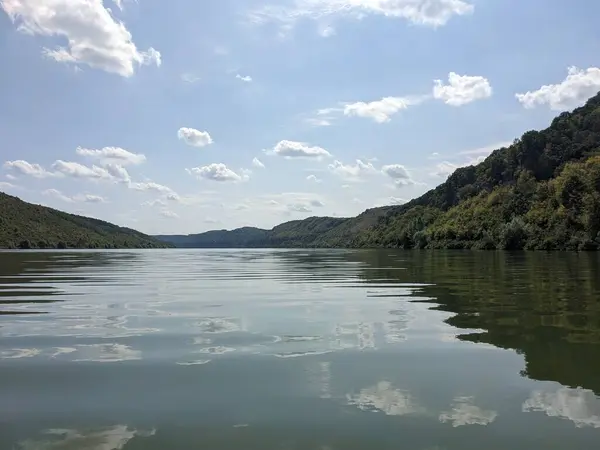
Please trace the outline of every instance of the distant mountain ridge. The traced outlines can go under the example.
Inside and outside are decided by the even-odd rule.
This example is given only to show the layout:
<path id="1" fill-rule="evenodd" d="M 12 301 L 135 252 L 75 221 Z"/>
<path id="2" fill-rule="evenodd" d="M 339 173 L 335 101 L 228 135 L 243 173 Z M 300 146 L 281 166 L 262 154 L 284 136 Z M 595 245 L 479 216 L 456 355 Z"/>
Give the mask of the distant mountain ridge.
<path id="1" fill-rule="evenodd" d="M 70 214 L 51 208 L 26 202 L 16 197 L 0 192 L 0 248 L 20 248 L 24 249 L 35 248 L 158 248 L 171 247 L 173 245 L 131 229 L 118 226 L 101 220 Z"/>
<path id="2" fill-rule="evenodd" d="M 561 114 L 544 130 L 527 132 L 509 146 L 496 150 L 480 164 L 457 169 L 445 182 L 421 196 L 403 205 L 370 209 L 353 218 L 314 217 L 285 223 L 268 230 L 247 227 L 230 231 L 220 230 L 184 236 L 156 236 L 160 240 L 184 247 L 359 247 L 517 249 L 572 250 L 595 250 L 600 248 L 600 93 L 582 107 Z"/>

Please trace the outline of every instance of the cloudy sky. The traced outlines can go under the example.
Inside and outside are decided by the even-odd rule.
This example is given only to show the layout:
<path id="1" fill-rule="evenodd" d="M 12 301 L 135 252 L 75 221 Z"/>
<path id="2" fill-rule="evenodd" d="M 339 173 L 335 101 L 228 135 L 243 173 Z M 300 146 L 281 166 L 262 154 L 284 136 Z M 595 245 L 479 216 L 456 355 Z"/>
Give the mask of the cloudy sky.
<path id="1" fill-rule="evenodd" d="M 316 215 L 351 216 L 373 206 L 404 202 L 441 183 L 456 167 L 473 163 L 530 129 L 544 128 L 557 113 L 578 106 L 600 89 L 598 17 L 600 2 L 585 0 L 232 0 L 0 0 L 0 134 L 1 138 L 0 189 L 25 200 L 126 225 L 150 233 L 186 233 L 248 225 L 270 227 L 283 221 Z"/>

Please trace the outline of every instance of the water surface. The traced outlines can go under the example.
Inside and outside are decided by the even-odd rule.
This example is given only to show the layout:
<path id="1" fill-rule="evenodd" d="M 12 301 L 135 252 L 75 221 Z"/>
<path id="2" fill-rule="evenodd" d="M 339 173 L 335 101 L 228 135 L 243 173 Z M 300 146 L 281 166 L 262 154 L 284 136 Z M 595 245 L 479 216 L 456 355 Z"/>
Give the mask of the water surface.
<path id="1" fill-rule="evenodd" d="M 343 449 L 474 450 L 597 449 L 600 441 L 600 257 L 595 254 L 301 250 L 148 250 L 126 251 L 0 252 L 0 449 L 81 449 L 86 450 L 185 449 L 330 450 Z"/>

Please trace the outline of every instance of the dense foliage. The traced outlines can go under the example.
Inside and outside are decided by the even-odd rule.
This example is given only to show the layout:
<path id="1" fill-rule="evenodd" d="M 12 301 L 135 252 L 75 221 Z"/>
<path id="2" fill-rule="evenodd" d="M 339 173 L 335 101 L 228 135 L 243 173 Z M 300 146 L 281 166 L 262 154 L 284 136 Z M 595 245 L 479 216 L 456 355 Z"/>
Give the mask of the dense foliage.
<path id="1" fill-rule="evenodd" d="M 25 202 L 17 198 L 0 192 L 0 248 L 20 248 L 24 249 L 35 248 L 143 248 L 166 247 L 170 245 L 131 229 L 121 227 L 99 220 L 70 214 L 46 207 Z"/>
<path id="2" fill-rule="evenodd" d="M 496 150 L 483 163 L 458 169 L 441 185 L 404 205 L 371 209 L 352 219 L 314 218 L 283 224 L 269 231 L 254 229 L 252 238 L 244 241 L 237 239 L 238 231 L 220 231 L 218 236 L 203 234 L 186 237 L 186 246 L 205 246 L 206 237 L 217 246 L 314 247 L 383 247 L 416 248 L 541 249 L 595 250 L 600 246 L 600 94 L 587 101 L 586 105 L 573 111 L 560 114 L 546 130 L 527 132 L 508 147 Z M 161 237 L 165 240 L 179 244 L 169 237 Z"/>

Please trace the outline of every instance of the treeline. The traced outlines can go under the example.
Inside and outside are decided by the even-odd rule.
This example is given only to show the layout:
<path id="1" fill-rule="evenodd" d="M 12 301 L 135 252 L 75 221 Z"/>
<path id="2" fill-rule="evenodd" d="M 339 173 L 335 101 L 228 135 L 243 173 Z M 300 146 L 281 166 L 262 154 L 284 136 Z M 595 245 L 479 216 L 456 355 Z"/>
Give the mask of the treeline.
<path id="1" fill-rule="evenodd" d="M 122 227 L 96 219 L 70 214 L 50 208 L 25 202 L 17 198 L 0 192 L 0 248 L 18 249 L 57 248 L 61 249 L 72 248 L 100 248 L 104 249 L 115 248 L 154 248 L 169 247 L 173 245 L 158 240 L 152 237 L 131 229 Z"/>

